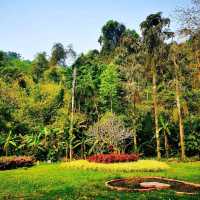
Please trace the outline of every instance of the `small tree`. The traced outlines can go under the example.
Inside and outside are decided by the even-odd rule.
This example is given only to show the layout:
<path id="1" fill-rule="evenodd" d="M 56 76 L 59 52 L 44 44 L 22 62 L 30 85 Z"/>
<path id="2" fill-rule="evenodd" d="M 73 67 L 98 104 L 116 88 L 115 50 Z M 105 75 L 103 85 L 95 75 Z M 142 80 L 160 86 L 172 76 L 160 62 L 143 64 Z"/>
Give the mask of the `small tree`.
<path id="1" fill-rule="evenodd" d="M 123 122 L 119 117 L 114 114 L 110 112 L 108 112 L 104 114 L 104 115 L 100 120 L 100 121 L 90 127 L 87 133 L 90 138 L 90 144 L 92 144 L 92 146 L 90 150 L 90 154 L 92 152 L 104 152 L 108 151 L 109 147 L 113 147 L 114 150 L 119 152 L 125 149 L 126 147 L 124 141 L 131 138 L 131 134 L 125 127 Z"/>

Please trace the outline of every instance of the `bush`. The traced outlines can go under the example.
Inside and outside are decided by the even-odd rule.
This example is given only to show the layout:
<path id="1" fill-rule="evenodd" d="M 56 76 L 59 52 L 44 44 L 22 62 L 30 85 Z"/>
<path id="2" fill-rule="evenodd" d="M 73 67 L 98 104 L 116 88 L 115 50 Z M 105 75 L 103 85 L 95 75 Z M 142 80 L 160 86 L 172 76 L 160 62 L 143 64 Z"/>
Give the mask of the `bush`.
<path id="1" fill-rule="evenodd" d="M 23 156 L 18 156 L 20 157 L 14 156 L 12 157 L 1 157 L 0 160 L 0 170 L 14 169 L 20 167 L 26 167 L 33 166 L 34 162 L 35 161 L 33 157 Z"/>
<path id="2" fill-rule="evenodd" d="M 128 162 L 137 161 L 139 158 L 139 154 L 134 153 L 130 154 L 119 154 L 113 153 L 111 154 L 99 154 L 88 157 L 87 159 L 89 162 L 104 163 L 111 163 L 124 162 Z"/>

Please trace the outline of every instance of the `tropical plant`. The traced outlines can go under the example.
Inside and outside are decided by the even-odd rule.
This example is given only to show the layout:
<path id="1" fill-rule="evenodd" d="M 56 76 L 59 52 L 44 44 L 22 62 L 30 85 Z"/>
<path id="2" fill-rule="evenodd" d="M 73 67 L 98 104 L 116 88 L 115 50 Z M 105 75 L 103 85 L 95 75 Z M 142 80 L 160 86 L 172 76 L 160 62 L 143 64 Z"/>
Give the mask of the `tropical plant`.
<path id="1" fill-rule="evenodd" d="M 8 134 L 5 138 L 4 140 L 3 149 L 5 153 L 6 156 L 8 156 L 9 151 L 11 147 L 16 147 L 17 145 L 15 140 L 16 138 L 15 134 L 14 136 L 11 130 L 10 130 Z"/>
<path id="2" fill-rule="evenodd" d="M 165 120 L 167 119 L 163 119 L 165 118 L 161 115 L 159 118 L 160 124 L 160 132 L 163 133 L 164 137 L 164 138 L 165 154 L 168 159 L 169 155 L 169 147 L 168 138 L 170 135 L 171 134 L 170 129 L 170 122 L 168 121 Z"/>

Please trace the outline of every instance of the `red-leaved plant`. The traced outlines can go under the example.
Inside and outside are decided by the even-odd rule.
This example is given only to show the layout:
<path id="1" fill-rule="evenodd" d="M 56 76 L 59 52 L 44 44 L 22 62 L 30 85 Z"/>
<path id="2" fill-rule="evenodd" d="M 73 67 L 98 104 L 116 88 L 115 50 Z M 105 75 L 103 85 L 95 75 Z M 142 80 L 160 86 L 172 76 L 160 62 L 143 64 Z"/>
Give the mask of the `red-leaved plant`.
<path id="1" fill-rule="evenodd" d="M 104 163 L 109 163 L 126 162 L 137 161 L 139 158 L 139 154 L 135 153 L 129 154 L 122 154 L 112 153 L 110 154 L 99 154 L 93 155 L 87 158 L 87 159 L 89 162 Z"/>
<path id="2" fill-rule="evenodd" d="M 33 157 L 25 156 L 13 156 L 11 157 L 1 157 L 0 160 L 0 170 L 14 169 L 15 168 L 22 167 L 26 167 L 34 165 L 35 160 L 34 159 Z"/>

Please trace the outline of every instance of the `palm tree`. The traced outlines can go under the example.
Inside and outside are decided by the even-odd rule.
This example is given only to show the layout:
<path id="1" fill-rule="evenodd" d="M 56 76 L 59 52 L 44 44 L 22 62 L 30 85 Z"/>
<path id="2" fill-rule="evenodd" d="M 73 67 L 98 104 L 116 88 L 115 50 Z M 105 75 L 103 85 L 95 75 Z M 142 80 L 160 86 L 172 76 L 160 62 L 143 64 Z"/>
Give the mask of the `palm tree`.
<path id="1" fill-rule="evenodd" d="M 163 13 L 159 12 L 158 13 L 149 15 L 140 25 L 142 33 L 143 38 L 143 42 L 145 45 L 145 51 L 147 54 L 147 65 L 151 71 L 152 75 L 152 79 L 153 89 L 152 93 L 153 93 L 154 116 L 155 122 L 155 130 L 156 142 L 157 150 L 156 148 L 157 154 L 157 158 L 159 159 L 161 158 L 160 147 L 160 142 L 159 129 L 158 118 L 159 114 L 158 111 L 157 90 L 157 68 L 159 60 L 159 55 L 163 50 L 164 40 L 172 36 L 172 33 L 168 31 L 169 30 L 164 28 L 170 24 L 170 19 L 166 18 L 162 18 L 161 14 Z"/>

